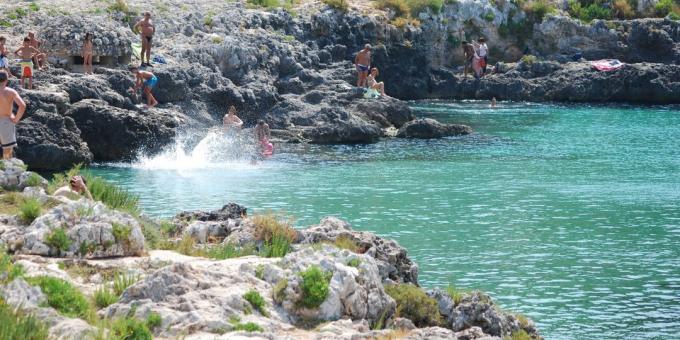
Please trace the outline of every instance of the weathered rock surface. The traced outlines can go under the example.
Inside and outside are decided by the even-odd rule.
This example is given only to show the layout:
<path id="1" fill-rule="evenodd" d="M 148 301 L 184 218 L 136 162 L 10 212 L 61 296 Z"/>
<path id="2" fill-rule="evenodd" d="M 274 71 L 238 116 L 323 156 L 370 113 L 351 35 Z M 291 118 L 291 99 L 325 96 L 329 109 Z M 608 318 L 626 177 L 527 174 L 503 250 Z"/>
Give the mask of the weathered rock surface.
<path id="1" fill-rule="evenodd" d="M 36 219 L 28 226 L 15 226 L 12 230 L 8 230 L 0 235 L 0 239 L 14 251 L 24 254 L 32 254 L 44 256 L 58 256 L 71 257 L 80 256 L 88 258 L 102 258 L 120 256 L 138 256 L 144 254 L 144 238 L 139 224 L 132 216 L 109 209 L 99 202 L 93 202 L 83 198 L 78 201 L 63 200 L 63 203 L 51 209 Z M 54 244 L 48 241 L 49 236 L 59 228 L 63 229 L 68 239 L 67 249 L 56 249 Z"/>
<path id="2" fill-rule="evenodd" d="M 440 312 L 445 319 L 448 327 L 455 331 L 461 331 L 469 328 L 473 326 L 479 327 L 485 333 L 493 336 L 502 337 L 509 336 L 514 332 L 522 330 L 535 337 L 540 338 L 537 330 L 531 320 L 526 319 L 526 323 L 522 324 L 516 316 L 502 311 L 496 307 L 490 297 L 482 292 L 476 291 L 464 295 L 460 302 L 456 304 L 450 296 L 441 290 L 436 289 L 428 291 L 428 295 L 438 301 L 438 305 Z"/>
<path id="3" fill-rule="evenodd" d="M 26 165 L 19 159 L 14 158 L 9 160 L 0 160 L 0 189 L 9 191 L 11 190 L 22 191 L 26 188 L 32 186 L 37 186 L 43 188 L 47 187 L 47 181 L 36 173 L 26 170 Z M 37 183 L 30 183 L 34 181 Z"/>
<path id="4" fill-rule="evenodd" d="M 94 99 L 84 99 L 71 106 L 66 115 L 72 118 L 81 129 L 81 135 L 94 155 L 95 159 L 103 161 L 129 160 L 135 157 L 139 153 L 147 154 L 157 152 L 164 146 L 172 141 L 175 135 L 175 130 L 179 125 L 179 118 L 174 116 L 164 114 L 160 111 L 145 112 L 133 111 L 110 106 L 105 101 Z"/>
<path id="5" fill-rule="evenodd" d="M 680 67 L 675 65 L 653 64 L 628 64 L 619 70 L 608 72 L 597 71 L 587 63 L 576 62 L 561 64 L 554 62 L 536 62 L 531 65 L 521 62 L 520 63 L 507 65 L 507 72 L 488 76 L 480 80 L 466 79 L 447 70 L 441 70 L 433 74 L 431 81 L 432 97 L 462 99 L 466 98 L 508 100 L 594 102 L 676 103 L 680 97 Z"/>
<path id="6" fill-rule="evenodd" d="M 468 126 L 455 124 L 444 124 L 429 118 L 424 118 L 411 121 L 403 125 L 397 132 L 397 137 L 402 138 L 415 138 L 426 139 L 465 135 L 472 133 L 472 129 Z"/>
<path id="7" fill-rule="evenodd" d="M 313 225 L 306 229 L 301 230 L 302 244 L 312 244 L 327 241 L 334 241 L 339 237 L 345 237 L 351 239 L 361 248 L 361 252 L 374 258 L 378 266 L 380 275 L 384 282 L 388 280 L 396 282 L 418 284 L 418 266 L 408 258 L 406 249 L 402 247 L 393 240 L 387 240 L 367 232 L 354 231 L 348 222 L 332 217 L 326 217 L 320 221 L 319 225 Z"/>

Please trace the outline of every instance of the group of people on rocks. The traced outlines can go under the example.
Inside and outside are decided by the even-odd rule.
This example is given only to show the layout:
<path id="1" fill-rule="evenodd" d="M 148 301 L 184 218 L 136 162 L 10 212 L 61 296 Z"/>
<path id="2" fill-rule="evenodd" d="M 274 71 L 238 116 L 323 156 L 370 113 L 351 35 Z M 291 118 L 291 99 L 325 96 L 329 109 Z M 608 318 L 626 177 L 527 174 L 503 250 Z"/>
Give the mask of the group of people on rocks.
<path id="1" fill-rule="evenodd" d="M 362 88 L 367 88 L 376 92 L 385 97 L 385 87 L 383 82 L 378 82 L 376 78 L 378 77 L 379 71 L 377 67 L 371 67 L 371 44 L 366 44 L 362 50 L 358 52 L 355 58 L 355 67 L 358 73 L 357 87 Z"/>
<path id="2" fill-rule="evenodd" d="M 40 50 L 42 43 L 35 38 L 35 34 L 30 31 L 23 41 L 22 45 L 13 53 L 21 58 L 20 59 L 19 63 L 21 67 L 21 86 L 25 88 L 25 80 L 28 79 L 28 88 L 33 89 L 33 82 L 32 80 L 35 66 L 41 71 L 46 65 L 47 55 Z M 7 46 L 7 38 L 3 36 L 0 36 L 0 70 L 3 70 L 11 77 L 9 58 L 8 59 L 9 53 Z"/>
<path id="3" fill-rule="evenodd" d="M 485 38 L 481 37 L 476 41 L 471 42 L 463 41 L 462 46 L 465 59 L 464 72 L 464 77 L 467 77 L 468 70 L 471 70 L 475 78 L 480 78 L 486 75 L 488 60 L 488 49 Z"/>

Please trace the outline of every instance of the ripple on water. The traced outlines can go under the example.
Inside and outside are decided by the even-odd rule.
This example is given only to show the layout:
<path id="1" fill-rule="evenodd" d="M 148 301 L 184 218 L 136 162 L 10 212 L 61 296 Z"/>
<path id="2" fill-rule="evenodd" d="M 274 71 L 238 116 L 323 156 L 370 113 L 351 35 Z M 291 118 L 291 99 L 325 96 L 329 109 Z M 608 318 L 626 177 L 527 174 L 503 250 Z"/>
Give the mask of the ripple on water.
<path id="1" fill-rule="evenodd" d="M 475 131 L 474 135 L 434 140 L 386 140 L 370 145 L 331 146 L 319 145 L 277 145 L 274 158 L 253 166 L 250 162 L 248 144 L 211 132 L 193 148 L 181 142 L 157 157 L 142 158 L 138 163 L 100 166 L 93 170 L 139 194 L 145 211 L 156 216 L 170 216 L 180 210 L 217 208 L 229 201 L 243 203 L 252 210 L 277 209 L 293 214 L 301 226 L 314 223 L 327 214 L 349 219 L 357 229 L 372 231 L 399 241 L 420 266 L 420 282 L 427 287 L 454 285 L 464 288 L 479 288 L 491 293 L 502 307 L 525 314 L 536 320 L 547 339 L 586 339 L 677 338 L 680 333 L 680 184 L 680 118 L 675 107 L 593 106 L 505 103 L 491 111 L 486 102 L 452 102 L 438 101 L 413 103 L 418 115 L 471 125 Z"/>

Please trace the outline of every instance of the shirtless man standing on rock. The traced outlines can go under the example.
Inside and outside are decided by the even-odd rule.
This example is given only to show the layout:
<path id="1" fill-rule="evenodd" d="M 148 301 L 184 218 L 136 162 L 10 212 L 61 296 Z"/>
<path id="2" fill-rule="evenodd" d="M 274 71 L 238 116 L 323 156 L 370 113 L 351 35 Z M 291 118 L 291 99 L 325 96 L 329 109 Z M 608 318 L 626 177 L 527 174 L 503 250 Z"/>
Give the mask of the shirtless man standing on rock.
<path id="1" fill-rule="evenodd" d="M 15 126 L 20 120 L 23 115 L 26 108 L 26 105 L 17 92 L 11 88 L 7 88 L 8 78 L 8 74 L 5 70 L 0 70 L 0 143 L 3 153 L 3 159 L 8 160 L 12 158 L 13 154 L 13 150 L 16 145 L 16 137 Z M 18 108 L 16 115 L 12 112 L 13 104 L 17 104 Z"/>
<path id="2" fill-rule="evenodd" d="M 370 51 L 372 46 L 369 44 L 364 45 L 364 49 L 357 53 L 355 60 L 355 66 L 358 72 L 358 76 L 357 87 L 366 87 L 368 73 L 370 69 L 371 55 Z"/>
<path id="3" fill-rule="evenodd" d="M 144 18 L 135 24 L 134 30 L 139 31 L 141 35 L 142 45 L 140 54 L 141 62 L 141 66 L 152 66 L 150 61 L 152 40 L 153 36 L 155 33 L 155 28 L 151 21 L 151 12 L 144 12 Z M 144 61 L 144 57 L 146 54 L 146 64 Z"/>

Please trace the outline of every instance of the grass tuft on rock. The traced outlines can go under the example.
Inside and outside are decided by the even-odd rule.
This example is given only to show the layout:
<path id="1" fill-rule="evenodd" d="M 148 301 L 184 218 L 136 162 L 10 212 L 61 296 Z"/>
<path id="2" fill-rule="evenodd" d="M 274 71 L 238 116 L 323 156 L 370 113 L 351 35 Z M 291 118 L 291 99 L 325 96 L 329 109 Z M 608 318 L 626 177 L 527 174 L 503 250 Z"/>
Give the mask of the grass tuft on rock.
<path id="1" fill-rule="evenodd" d="M 437 301 L 430 297 L 420 288 L 410 284 L 385 285 L 386 292 L 397 302 L 397 316 L 409 319 L 419 328 L 441 325 L 441 316 L 439 312 Z"/>
<path id="2" fill-rule="evenodd" d="M 288 285 L 288 280 L 286 279 L 281 279 L 276 283 L 272 289 L 272 299 L 278 303 L 282 303 L 286 296 L 285 291 Z"/>
<path id="3" fill-rule="evenodd" d="M 117 243 L 126 242 L 128 243 L 132 228 L 129 226 L 127 226 L 113 222 L 112 224 L 111 222 L 112 228 L 112 233 Z"/>
<path id="4" fill-rule="evenodd" d="M 139 204 L 139 197 L 111 183 L 100 177 L 96 177 L 88 172 L 84 172 L 83 176 L 87 182 L 87 185 L 90 192 L 95 200 L 100 201 L 110 208 L 116 210 L 127 212 L 133 215 L 138 215 L 140 211 Z"/>
<path id="5" fill-rule="evenodd" d="M 248 322 L 246 323 L 241 323 L 235 324 L 233 330 L 236 331 L 259 332 L 264 332 L 264 329 L 260 326 L 259 325 L 252 322 Z"/>
<path id="6" fill-rule="evenodd" d="M 322 2 L 330 7 L 338 10 L 343 12 L 347 12 L 349 8 L 349 5 L 347 0 L 321 0 Z"/>
<path id="7" fill-rule="evenodd" d="M 153 340 L 153 335 L 147 326 L 145 322 L 132 318 L 121 318 L 113 321 L 111 326 L 111 330 L 114 339 L 147 340 Z"/>
<path id="8" fill-rule="evenodd" d="M 349 236 L 345 235 L 339 235 L 335 240 L 335 241 L 331 244 L 340 249 L 345 249 L 353 252 L 358 253 L 361 251 L 361 247 Z"/>
<path id="9" fill-rule="evenodd" d="M 66 252 L 71 246 L 72 242 L 66 233 L 65 229 L 63 227 L 59 227 L 52 230 L 45 238 L 44 243 L 52 248 L 56 249 L 60 252 Z"/>
<path id="10" fill-rule="evenodd" d="M 105 308 L 117 302 L 119 297 L 114 293 L 112 289 L 105 285 L 103 285 L 98 288 L 95 291 L 93 299 L 96 306 L 99 309 Z"/>
<path id="11" fill-rule="evenodd" d="M 524 330 L 519 330 L 511 333 L 511 334 L 512 335 L 503 337 L 503 340 L 532 340 L 532 337 Z"/>
<path id="12" fill-rule="evenodd" d="M 467 294 L 467 292 L 456 287 L 454 287 L 456 286 L 452 284 L 445 288 L 446 292 L 453 301 L 455 306 L 456 305 L 460 304 L 462 300 Z"/>
<path id="13" fill-rule="evenodd" d="M 300 305 L 307 308 L 315 308 L 321 305 L 325 300 L 329 293 L 329 283 L 333 273 L 324 273 L 319 266 L 310 266 L 307 270 L 300 273 L 303 280 L 301 285 L 302 293 L 302 298 L 299 302 Z"/>
<path id="14" fill-rule="evenodd" d="M 25 198 L 20 202 L 18 206 L 19 210 L 19 217 L 23 223 L 29 224 L 33 222 L 37 218 L 41 215 L 42 211 L 42 206 L 40 202 L 37 198 L 29 197 L 30 198 Z"/>
<path id="15" fill-rule="evenodd" d="M 47 304 L 62 314 L 69 317 L 87 318 L 90 312 L 90 305 L 83 294 L 69 283 L 63 280 L 47 276 L 38 276 L 25 279 L 29 284 L 40 287 L 42 291 L 47 297 Z"/>
<path id="16" fill-rule="evenodd" d="M 0 285 L 8 283 L 12 281 L 16 278 L 23 276 L 24 272 L 23 267 L 20 265 L 13 263 L 10 255 L 6 253 L 5 247 L 0 247 Z"/>
<path id="17" fill-rule="evenodd" d="M 42 182 L 42 177 L 39 175 L 35 173 L 31 173 L 27 179 L 26 180 L 25 184 L 30 187 L 36 187 L 41 186 Z"/>
<path id="18" fill-rule="evenodd" d="M 48 335 L 48 330 L 45 324 L 32 315 L 17 310 L 6 304 L 2 298 L 0 298 L 0 339 L 42 340 L 47 339 Z"/>
<path id="19" fill-rule="evenodd" d="M 150 313 L 149 313 L 146 320 L 146 324 L 149 329 L 153 331 L 161 326 L 162 322 L 162 318 L 160 314 L 156 312 L 152 312 Z"/>
<path id="20" fill-rule="evenodd" d="M 135 284 L 141 278 L 137 275 L 131 274 L 116 273 L 114 277 L 113 284 L 113 291 L 117 296 L 121 296 L 126 289 L 131 286 Z"/>
<path id="21" fill-rule="evenodd" d="M 254 308 L 261 313 L 264 317 L 269 317 L 269 314 L 265 307 L 265 301 L 263 297 L 255 290 L 250 290 L 243 296 L 245 300 L 247 300 L 252 306 Z"/>

